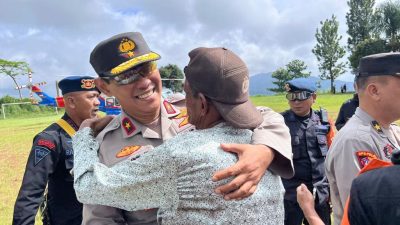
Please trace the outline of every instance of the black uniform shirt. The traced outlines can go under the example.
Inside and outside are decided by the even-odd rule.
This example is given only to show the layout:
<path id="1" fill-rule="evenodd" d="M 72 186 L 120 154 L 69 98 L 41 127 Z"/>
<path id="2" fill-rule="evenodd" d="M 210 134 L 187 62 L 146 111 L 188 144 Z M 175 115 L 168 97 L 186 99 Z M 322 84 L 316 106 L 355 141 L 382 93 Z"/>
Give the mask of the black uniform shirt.
<path id="1" fill-rule="evenodd" d="M 32 148 L 27 163 L 21 187 L 14 208 L 13 225 L 17 225 L 34 224 L 35 216 L 39 206 L 43 200 L 43 194 L 47 183 L 48 185 L 48 210 L 51 224 L 62 225 L 64 224 L 69 225 L 80 224 L 82 220 L 82 204 L 77 201 L 73 186 L 73 178 L 69 171 L 73 168 L 73 154 L 71 137 L 55 122 L 34 137 Z M 70 118 L 65 114 L 62 118 L 76 130 L 79 129 Z"/>
<path id="2" fill-rule="evenodd" d="M 288 179 L 282 179 L 282 181 L 286 191 L 284 199 L 296 202 L 296 188 L 303 182 L 311 191 L 315 186 L 318 196 L 320 202 L 325 201 L 328 197 L 329 190 L 327 180 L 325 176 L 324 163 L 325 157 L 328 151 L 326 134 L 328 133 L 328 126 L 320 124 L 320 119 L 316 112 L 312 110 L 309 117 L 298 117 L 290 110 L 289 110 L 282 113 L 286 124 L 289 128 L 292 140 L 293 161 L 295 172 L 294 178 Z"/>
<path id="3" fill-rule="evenodd" d="M 339 111 L 339 113 L 335 123 L 337 130 L 340 130 L 345 124 L 354 114 L 356 110 L 356 109 L 359 105 L 358 95 L 356 93 L 353 98 L 348 100 L 344 103 L 342 105 Z"/>

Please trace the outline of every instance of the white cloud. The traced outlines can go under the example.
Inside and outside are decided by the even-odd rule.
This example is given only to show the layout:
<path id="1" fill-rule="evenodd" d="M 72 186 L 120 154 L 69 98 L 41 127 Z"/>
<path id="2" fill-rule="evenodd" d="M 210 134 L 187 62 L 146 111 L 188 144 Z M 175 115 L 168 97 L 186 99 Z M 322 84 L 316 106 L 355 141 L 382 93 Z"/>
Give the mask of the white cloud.
<path id="1" fill-rule="evenodd" d="M 160 1 L 156 0 L 122 0 L 118 1 L 92 0 L 81 1 L 77 0 L 63 1 L 39 0 L 2 0 L 0 4 L 2 11 L 0 15 L 0 40 L 2 44 L 0 58 L 27 61 L 35 72 L 34 80 L 39 81 L 46 80 L 52 86 L 58 75 L 95 75 L 89 63 L 89 53 L 97 43 L 115 34 L 131 31 L 141 31 L 151 49 L 161 54 L 160 65 L 172 63 L 183 67 L 188 61 L 187 53 L 193 48 L 201 46 L 224 46 L 231 49 L 243 58 L 247 63 L 251 73 L 270 72 L 294 59 L 300 59 L 305 61 L 314 75 L 318 74 L 317 61 L 311 50 L 315 44 L 314 33 L 320 21 L 329 18 L 334 13 L 340 21 L 340 31 L 343 36 L 343 44 L 346 44 L 346 33 L 345 14 L 348 9 L 345 1 L 320 0 L 308 1 L 284 0 L 250 0 L 246 1 L 236 0 L 189 0 L 185 1 L 177 0 Z M 0 85 L 0 96 L 6 90 Z"/>
<path id="2" fill-rule="evenodd" d="M 31 28 L 30 27 L 26 35 L 27 36 L 32 36 L 37 34 L 41 31 L 39 29 Z"/>

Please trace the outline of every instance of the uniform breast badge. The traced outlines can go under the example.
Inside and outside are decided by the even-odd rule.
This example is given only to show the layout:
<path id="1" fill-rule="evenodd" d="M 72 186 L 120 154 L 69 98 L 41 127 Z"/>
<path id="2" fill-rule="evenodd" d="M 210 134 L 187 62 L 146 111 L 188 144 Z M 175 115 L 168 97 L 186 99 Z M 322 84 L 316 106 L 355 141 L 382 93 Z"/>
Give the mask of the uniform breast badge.
<path id="1" fill-rule="evenodd" d="M 142 147 L 140 146 L 127 146 L 125 147 L 119 151 L 116 155 L 117 158 L 120 158 L 128 156 L 139 150 Z"/>

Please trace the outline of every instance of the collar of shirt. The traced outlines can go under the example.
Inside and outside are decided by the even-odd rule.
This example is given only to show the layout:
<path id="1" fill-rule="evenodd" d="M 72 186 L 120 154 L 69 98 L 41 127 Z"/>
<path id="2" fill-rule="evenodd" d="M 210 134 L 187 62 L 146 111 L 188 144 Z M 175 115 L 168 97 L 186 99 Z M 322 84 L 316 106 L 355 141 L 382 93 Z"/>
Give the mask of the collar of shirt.
<path id="1" fill-rule="evenodd" d="M 161 121 L 160 124 L 162 129 L 161 130 L 162 133 L 161 136 L 157 132 L 135 120 L 128 115 L 124 112 L 121 112 L 120 123 L 123 130 L 123 134 L 124 138 L 128 138 L 133 136 L 142 131 L 142 136 L 145 138 L 155 138 L 159 139 L 163 136 L 162 134 L 166 132 L 169 128 L 172 122 L 171 122 L 170 118 L 174 117 L 180 114 L 180 110 L 167 101 L 161 98 L 161 113 L 160 117 Z"/>
<path id="2" fill-rule="evenodd" d="M 78 127 L 72 119 L 71 119 L 67 113 L 65 113 L 62 117 L 63 121 L 64 119 L 76 132 L 79 128 L 79 125 Z"/>
<path id="3" fill-rule="evenodd" d="M 98 136 L 96 139 L 101 141 L 106 133 L 110 131 L 115 130 L 119 128 L 122 129 L 122 133 L 124 138 L 128 138 L 133 136 L 141 132 L 144 138 L 153 138 L 160 139 L 164 137 L 164 135 L 168 130 L 172 123 L 171 118 L 175 117 L 181 113 L 181 110 L 180 110 L 167 101 L 161 98 L 161 113 L 160 118 L 161 120 L 160 124 L 162 129 L 161 132 L 161 136 L 157 132 L 137 121 L 131 117 L 126 113 L 122 110 L 120 115 L 119 115 L 110 122 Z"/>
<path id="4" fill-rule="evenodd" d="M 354 115 L 359 119 L 365 124 L 366 124 L 370 125 L 372 121 L 374 121 L 376 120 L 369 115 L 369 114 L 359 107 L 357 107 L 357 108 Z"/>
<path id="5" fill-rule="evenodd" d="M 398 136 L 396 132 L 396 135 L 392 128 L 392 125 L 390 125 L 389 129 L 386 129 L 382 127 L 379 128 L 383 131 L 381 132 L 377 131 L 376 129 L 372 127 L 373 125 L 372 125 L 374 121 L 377 121 L 374 118 L 369 115 L 369 114 L 359 107 L 356 110 L 355 114 L 362 122 L 371 126 L 373 130 L 379 134 L 382 138 L 388 138 L 391 143 L 394 140 L 397 145 L 394 146 L 398 147 Z M 393 143 L 390 144 L 394 145 L 393 144 Z"/>

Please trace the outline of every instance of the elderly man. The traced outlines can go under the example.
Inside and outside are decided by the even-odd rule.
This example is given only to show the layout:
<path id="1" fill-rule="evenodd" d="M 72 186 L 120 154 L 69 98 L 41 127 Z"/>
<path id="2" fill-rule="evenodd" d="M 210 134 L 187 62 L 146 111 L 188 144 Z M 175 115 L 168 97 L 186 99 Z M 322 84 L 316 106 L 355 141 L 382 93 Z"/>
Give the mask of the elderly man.
<path id="1" fill-rule="evenodd" d="M 76 152 L 75 177 L 75 187 L 79 200 L 85 203 L 103 204 L 130 210 L 139 210 L 149 208 L 159 208 L 158 221 L 162 220 L 162 224 L 227 224 L 231 223 L 240 224 L 283 224 L 283 189 L 279 177 L 267 171 L 260 183 L 256 192 L 247 199 L 240 201 L 225 201 L 213 192 L 213 188 L 222 183 L 214 183 L 210 178 L 213 172 L 234 164 L 237 159 L 235 154 L 222 151 L 218 144 L 222 142 L 250 143 L 251 130 L 257 127 L 263 120 L 261 113 L 251 104 L 248 94 L 248 69 L 242 60 L 232 52 L 224 48 L 196 48 L 189 53 L 190 61 L 185 70 L 186 80 L 184 88 L 186 95 L 186 103 L 190 123 L 196 127 L 196 131 L 181 134 L 150 151 L 136 149 L 142 152 L 131 159 L 120 163 L 110 168 L 98 162 L 97 151 L 99 145 L 92 136 L 90 128 L 85 128 L 86 122 L 81 126 L 81 130 L 74 138 L 74 148 Z"/>
<path id="2" fill-rule="evenodd" d="M 333 142 L 326 159 L 326 172 L 329 181 L 334 214 L 334 224 L 340 224 L 343 214 L 343 210 L 350 191 L 351 185 L 353 180 L 361 169 L 370 161 L 375 158 L 387 161 L 389 161 L 391 157 L 393 149 L 399 148 L 400 134 L 400 129 L 392 123 L 400 118 L 400 105 L 395 102 L 400 93 L 400 53 L 382 53 L 364 57 L 360 60 L 359 71 L 356 78 L 359 100 L 359 106 L 354 115 L 338 133 Z"/>
<path id="3" fill-rule="evenodd" d="M 315 84 L 311 79 L 305 78 L 299 78 L 287 82 L 286 86 L 288 102 L 290 109 L 282 113 L 286 124 L 289 128 L 292 140 L 293 158 L 295 173 L 294 177 L 290 179 L 281 178 L 286 191 L 285 196 L 285 225 L 302 225 L 305 216 L 296 200 L 296 188 L 303 183 L 307 186 L 307 188 L 315 194 L 316 201 L 315 208 L 318 214 L 326 224 L 330 224 L 329 188 L 329 186 L 325 175 L 324 164 L 329 145 L 334 135 L 334 125 L 330 124 L 325 110 L 313 110 L 312 107 L 317 97 L 317 88 Z"/>
<path id="4" fill-rule="evenodd" d="M 99 134 L 96 138 L 100 144 L 99 151 L 99 160 L 107 166 L 112 166 L 118 162 L 135 158 L 140 152 L 150 150 L 176 135 L 194 129 L 193 125 L 189 124 L 186 109 L 173 102 L 169 102 L 161 98 L 161 78 L 155 61 L 161 57 L 156 53 L 151 51 L 140 33 L 136 32 L 130 32 L 116 35 L 98 44 L 91 53 L 90 62 L 99 76 L 96 83 L 104 94 L 117 97 L 124 111 L 109 123 Z M 267 166 L 278 175 L 290 178 L 293 174 L 289 133 L 280 115 L 269 109 L 263 109 L 262 114 L 264 119 L 254 131 L 252 138 L 252 145 L 227 145 L 228 149 L 237 153 L 239 157 L 238 163 L 213 175 L 215 180 L 236 176 L 231 182 L 217 188 L 216 192 L 224 195 L 225 199 L 243 198 L 253 193 Z M 156 224 L 157 209 L 150 209 L 138 212 L 131 212 L 112 207 L 97 205 L 84 205 L 83 218 L 83 224 Z"/>
<path id="5" fill-rule="evenodd" d="M 34 137 L 33 144 L 27 163 L 25 172 L 20 190 L 14 208 L 13 225 L 34 224 L 37 211 L 39 206 L 43 201 L 43 194 L 47 184 L 48 188 L 47 198 L 44 201 L 47 206 L 43 223 L 46 224 L 69 225 L 80 225 L 82 222 L 82 204 L 77 200 L 73 187 L 73 178 L 70 173 L 73 166 L 73 154 L 71 137 L 85 119 L 96 117 L 100 103 L 98 99 L 99 92 L 95 86 L 93 77 L 83 76 L 73 76 L 62 79 L 59 83 L 59 87 L 62 92 L 65 105 L 65 113 L 62 118 L 45 129 Z"/>

